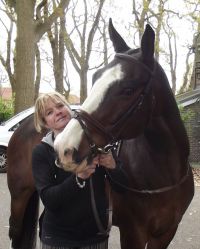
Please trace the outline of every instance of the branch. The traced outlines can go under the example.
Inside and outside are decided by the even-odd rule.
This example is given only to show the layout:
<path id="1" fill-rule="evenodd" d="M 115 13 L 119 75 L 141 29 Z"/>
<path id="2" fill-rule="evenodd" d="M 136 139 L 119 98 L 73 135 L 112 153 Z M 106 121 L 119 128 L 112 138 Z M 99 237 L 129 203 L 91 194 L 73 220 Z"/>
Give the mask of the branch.
<path id="1" fill-rule="evenodd" d="M 88 39 L 87 48 L 86 61 L 88 61 L 91 53 L 91 49 L 94 36 L 98 25 L 101 14 L 101 12 L 103 5 L 105 1 L 106 0 L 101 0 L 99 4 L 99 8 L 93 24 L 91 30 L 90 30 Z"/>
<path id="2" fill-rule="evenodd" d="M 16 0 L 6 0 L 6 4 L 11 8 L 14 8 L 16 11 Z"/>
<path id="3" fill-rule="evenodd" d="M 6 62 L 2 55 L 0 53 L 0 60 L 3 66 L 6 68 Z"/>
<path id="4" fill-rule="evenodd" d="M 40 39 L 47 30 L 49 30 L 51 26 L 56 20 L 59 16 L 61 16 L 65 9 L 68 7 L 70 0 L 61 0 L 60 4 L 58 6 L 49 17 L 45 19 L 45 21 L 41 24 L 42 23 L 37 23 L 36 28 L 36 32 L 37 40 L 39 41 Z"/>
<path id="5" fill-rule="evenodd" d="M 7 41 L 7 49 L 6 58 L 5 60 L 1 54 L 0 55 L 0 60 L 6 71 L 10 80 L 11 85 L 13 86 L 14 82 L 14 74 L 12 72 L 10 63 L 11 51 L 11 40 L 13 28 L 13 23 L 12 20 L 10 24 L 10 28 L 11 29 L 7 30 L 8 34 Z"/>
<path id="6" fill-rule="evenodd" d="M 76 50 L 70 37 L 66 29 L 66 27 L 63 27 L 64 35 L 64 37 L 65 45 L 69 54 L 71 60 L 77 72 L 80 73 L 80 68 L 78 66 L 76 61 L 78 61 L 80 65 L 81 63 L 81 58 Z"/>
<path id="7" fill-rule="evenodd" d="M 36 11 L 36 19 L 39 20 L 40 23 L 42 23 L 41 10 L 47 3 L 47 0 L 42 0 L 42 2 L 37 6 Z"/>

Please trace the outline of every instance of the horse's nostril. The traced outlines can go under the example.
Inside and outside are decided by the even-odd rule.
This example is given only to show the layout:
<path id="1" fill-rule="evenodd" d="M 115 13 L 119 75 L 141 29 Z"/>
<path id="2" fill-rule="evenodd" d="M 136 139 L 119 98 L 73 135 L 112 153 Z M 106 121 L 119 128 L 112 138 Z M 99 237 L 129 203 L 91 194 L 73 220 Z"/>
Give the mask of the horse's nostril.
<path id="1" fill-rule="evenodd" d="M 65 149 L 64 152 L 64 156 L 68 156 L 67 155 L 69 151 L 69 149 Z"/>
<path id="2" fill-rule="evenodd" d="M 72 158 L 74 162 L 78 164 L 82 162 L 80 161 L 82 161 L 78 152 L 77 149 L 74 149 L 73 151 Z"/>

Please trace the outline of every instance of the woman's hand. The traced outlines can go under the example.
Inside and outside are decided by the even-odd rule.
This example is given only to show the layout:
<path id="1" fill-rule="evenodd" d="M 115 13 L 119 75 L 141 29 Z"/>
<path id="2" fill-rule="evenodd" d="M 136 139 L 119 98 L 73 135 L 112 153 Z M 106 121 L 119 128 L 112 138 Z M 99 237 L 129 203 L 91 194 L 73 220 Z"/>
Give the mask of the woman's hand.
<path id="1" fill-rule="evenodd" d="M 98 161 L 99 161 L 98 157 L 95 157 L 92 161 L 92 163 L 91 164 L 84 167 L 84 170 L 80 171 L 82 172 L 77 173 L 77 176 L 82 179 L 84 180 L 88 178 L 95 172 L 96 168 L 97 164 L 98 166 Z"/>
<path id="2" fill-rule="evenodd" d="M 116 163 L 113 157 L 112 152 L 110 152 L 106 154 L 101 154 L 96 157 L 93 159 L 91 164 L 89 165 L 85 165 L 82 169 L 80 172 L 77 172 L 77 176 L 82 179 L 84 180 L 88 178 L 95 172 L 97 165 L 101 165 L 106 168 L 109 169 L 114 169 L 116 167 Z"/>
<path id="3" fill-rule="evenodd" d="M 116 167 L 116 163 L 113 157 L 112 152 L 110 152 L 106 154 L 100 154 L 99 157 L 99 164 L 105 167 L 106 168 L 110 169 L 114 169 Z"/>

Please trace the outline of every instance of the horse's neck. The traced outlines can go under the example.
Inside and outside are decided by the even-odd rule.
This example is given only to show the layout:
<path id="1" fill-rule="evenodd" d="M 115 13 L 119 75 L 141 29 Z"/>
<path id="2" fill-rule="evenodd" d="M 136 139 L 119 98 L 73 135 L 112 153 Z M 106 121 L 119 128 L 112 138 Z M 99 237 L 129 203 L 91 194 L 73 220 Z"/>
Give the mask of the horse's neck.
<path id="1" fill-rule="evenodd" d="M 188 137 L 186 131 L 186 130 L 180 116 L 179 110 L 173 94 L 169 85 L 167 78 L 162 69 L 161 68 L 160 75 L 160 79 L 158 82 L 159 85 L 162 77 L 162 80 L 164 76 L 164 79 L 162 93 L 157 93 L 157 97 L 156 95 L 158 105 L 162 107 L 159 114 L 157 115 L 159 116 L 163 119 L 166 125 L 169 129 L 175 140 L 177 144 L 177 147 L 180 148 L 183 157 L 188 158 L 189 154 L 189 144 Z"/>
<path id="2" fill-rule="evenodd" d="M 136 187 L 151 188 L 155 188 L 158 186 L 166 186 L 175 184 L 186 174 L 187 168 L 187 163 L 189 152 L 189 144 L 187 135 L 182 121 L 179 112 L 175 99 L 170 89 L 166 78 L 163 79 L 162 71 L 157 80 L 158 80 L 157 93 L 155 90 L 155 104 L 152 118 L 143 133 L 134 139 L 124 142 L 122 157 L 123 161 L 125 161 L 125 167 L 130 179 L 131 184 Z M 158 84 L 162 83 L 162 85 Z"/>
<path id="3" fill-rule="evenodd" d="M 154 117 L 151 121 L 148 126 L 145 130 L 143 134 L 134 139 L 124 141 L 123 148 L 122 159 L 125 163 L 124 162 L 124 166 L 129 175 L 130 181 L 132 187 L 152 188 L 153 189 L 158 187 L 169 186 L 175 184 L 186 174 L 187 168 L 187 156 L 183 154 L 184 149 L 188 153 L 186 144 L 187 144 L 187 139 L 180 136 L 185 137 L 181 130 L 182 129 L 175 117 L 174 119 L 165 121 L 165 117 L 159 116 L 161 117 Z M 182 140 L 186 140 L 182 143 Z"/>
<path id="4" fill-rule="evenodd" d="M 162 115 L 164 116 L 156 117 L 152 118 L 151 122 L 145 132 L 145 134 L 151 133 L 150 132 L 155 135 L 155 139 L 160 137 L 160 138 L 163 142 L 164 143 L 169 144 L 169 148 L 171 147 L 170 146 L 176 149 L 180 155 L 179 156 L 183 159 L 187 159 L 189 155 L 189 144 L 187 135 L 183 124 L 178 114 L 169 116 Z"/>
<path id="5" fill-rule="evenodd" d="M 177 144 L 177 146 L 180 150 L 181 155 L 182 153 L 183 158 L 187 159 L 189 155 L 189 142 L 187 134 L 179 113 L 177 113 L 173 115 L 164 115 L 164 118 L 166 123 L 174 137 L 175 140 Z"/>

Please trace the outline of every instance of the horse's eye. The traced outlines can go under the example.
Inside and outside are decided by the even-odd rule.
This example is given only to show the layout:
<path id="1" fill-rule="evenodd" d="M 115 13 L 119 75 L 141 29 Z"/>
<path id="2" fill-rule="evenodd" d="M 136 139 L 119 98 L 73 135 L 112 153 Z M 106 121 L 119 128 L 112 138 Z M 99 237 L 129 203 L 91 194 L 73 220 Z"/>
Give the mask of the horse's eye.
<path id="1" fill-rule="evenodd" d="M 132 88 L 125 88 L 127 89 L 123 89 L 123 95 L 130 96 L 134 94 L 134 89 Z"/>

